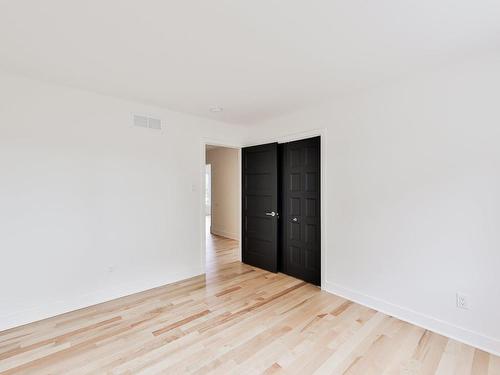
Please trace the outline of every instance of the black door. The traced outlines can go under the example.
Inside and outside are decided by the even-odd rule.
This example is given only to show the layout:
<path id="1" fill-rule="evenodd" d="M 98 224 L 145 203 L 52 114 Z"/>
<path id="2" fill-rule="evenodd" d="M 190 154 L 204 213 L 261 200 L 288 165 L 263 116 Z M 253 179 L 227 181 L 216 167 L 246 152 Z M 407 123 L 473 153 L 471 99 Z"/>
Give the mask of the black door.
<path id="1" fill-rule="evenodd" d="M 242 262 L 273 272 L 277 272 L 278 264 L 278 147 L 277 143 L 243 148 L 242 153 Z"/>
<path id="2" fill-rule="evenodd" d="M 321 260 L 320 219 L 320 137 L 307 139 L 284 144 L 282 148 L 283 176 L 282 184 L 283 194 L 283 211 L 282 215 L 283 227 L 283 255 L 282 264 L 283 272 L 319 286 L 321 277 L 320 268 Z"/>

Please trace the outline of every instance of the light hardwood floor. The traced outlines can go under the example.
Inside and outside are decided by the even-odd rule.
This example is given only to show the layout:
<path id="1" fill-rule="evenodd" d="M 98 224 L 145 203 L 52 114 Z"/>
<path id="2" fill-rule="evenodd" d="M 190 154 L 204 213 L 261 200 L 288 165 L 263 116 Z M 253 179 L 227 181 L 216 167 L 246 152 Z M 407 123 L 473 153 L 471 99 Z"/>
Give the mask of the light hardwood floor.
<path id="1" fill-rule="evenodd" d="M 322 374 L 405 374 L 500 375 L 500 358 L 319 290 L 313 286 L 282 274 L 272 274 L 237 262 L 237 241 L 211 236 L 208 241 L 207 275 L 193 278 L 0 333 L 0 374 L 181 374 L 185 373 L 270 374 L 307 374 L 315 372 Z"/>

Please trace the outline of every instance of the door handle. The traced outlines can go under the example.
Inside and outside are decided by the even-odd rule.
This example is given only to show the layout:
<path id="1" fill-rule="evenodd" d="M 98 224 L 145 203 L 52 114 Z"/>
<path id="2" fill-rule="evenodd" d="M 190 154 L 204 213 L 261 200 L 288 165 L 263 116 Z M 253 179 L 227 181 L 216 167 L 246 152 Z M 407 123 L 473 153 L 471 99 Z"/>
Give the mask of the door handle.
<path id="1" fill-rule="evenodd" d="M 268 217 L 269 216 L 275 217 L 277 214 L 277 213 L 273 211 L 271 212 L 267 212 L 265 213 Z"/>
<path id="2" fill-rule="evenodd" d="M 295 218 L 292 218 L 293 223 L 294 222 L 298 222 L 298 218 L 297 217 L 293 217 Z"/>

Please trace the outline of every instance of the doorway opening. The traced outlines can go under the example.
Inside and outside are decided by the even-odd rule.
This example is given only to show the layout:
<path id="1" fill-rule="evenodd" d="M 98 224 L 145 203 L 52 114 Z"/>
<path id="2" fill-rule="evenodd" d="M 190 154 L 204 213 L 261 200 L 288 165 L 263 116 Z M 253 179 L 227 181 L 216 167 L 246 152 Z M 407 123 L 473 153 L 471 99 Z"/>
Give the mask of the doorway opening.
<path id="1" fill-rule="evenodd" d="M 241 166 L 239 149 L 213 145 L 205 145 L 205 223 L 206 227 L 205 250 L 205 263 L 207 272 L 218 269 L 225 264 L 240 260 L 240 234 L 241 230 L 240 219 L 240 207 L 241 199 L 240 192 Z"/>

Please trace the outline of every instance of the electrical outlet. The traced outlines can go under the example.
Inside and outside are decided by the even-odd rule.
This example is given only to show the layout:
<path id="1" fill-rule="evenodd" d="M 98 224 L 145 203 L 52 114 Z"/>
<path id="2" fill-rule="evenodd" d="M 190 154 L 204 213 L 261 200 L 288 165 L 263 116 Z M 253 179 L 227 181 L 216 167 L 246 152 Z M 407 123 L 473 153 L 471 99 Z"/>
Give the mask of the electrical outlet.
<path id="1" fill-rule="evenodd" d="M 111 266 L 109 267 L 108 268 L 108 273 L 113 273 L 114 272 L 114 268 L 115 267 Z"/>
<path id="2" fill-rule="evenodd" d="M 468 310 L 469 308 L 469 303 L 468 296 L 465 295 L 461 293 L 456 293 L 456 307 L 460 309 L 463 309 Z"/>

